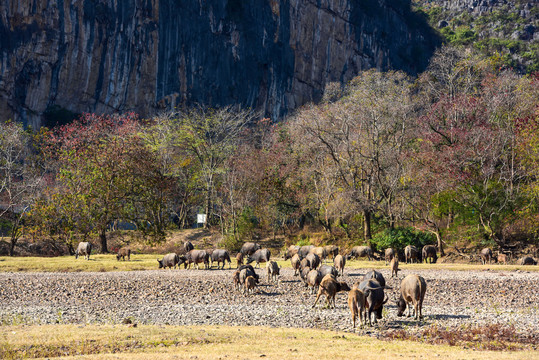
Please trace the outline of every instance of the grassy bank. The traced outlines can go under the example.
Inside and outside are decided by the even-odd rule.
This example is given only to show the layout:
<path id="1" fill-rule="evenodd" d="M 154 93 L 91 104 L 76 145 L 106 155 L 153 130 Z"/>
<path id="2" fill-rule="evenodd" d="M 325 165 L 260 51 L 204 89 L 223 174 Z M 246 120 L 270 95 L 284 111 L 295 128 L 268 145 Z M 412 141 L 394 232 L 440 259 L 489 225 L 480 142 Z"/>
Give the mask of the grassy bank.
<path id="1" fill-rule="evenodd" d="M 407 341 L 383 341 L 368 337 L 361 337 L 354 334 L 319 330 L 252 327 L 202 326 L 147 326 L 129 327 L 125 325 L 89 325 L 85 326 L 71 325 L 48 325 L 44 326 L 0 326 L 0 358 L 5 359 L 66 357 L 73 358 L 85 354 L 84 359 L 147 359 L 165 355 L 166 358 L 193 359 L 196 355 L 199 359 L 250 358 L 280 359 L 284 358 L 305 359 L 367 358 L 386 359 L 402 358 L 427 359 L 530 359 L 539 357 L 539 351 L 523 351 L 505 352 L 477 351 L 444 345 L 430 345 Z"/>
<path id="2" fill-rule="evenodd" d="M 121 271 L 146 270 L 154 270 L 158 269 L 157 258 L 162 258 L 162 256 L 145 254 L 133 254 L 130 261 L 117 261 L 115 255 L 102 255 L 92 255 L 89 261 L 82 258 L 76 259 L 72 256 L 50 257 L 0 257 L 0 272 L 79 272 L 83 271 L 96 272 Z M 453 264 L 446 264 L 442 263 L 434 264 L 407 264 L 399 263 L 400 269 L 432 269 L 470 271 L 476 270 L 481 271 L 489 270 L 500 271 L 513 271 L 517 270 L 526 271 L 539 271 L 539 266 L 503 265 Z M 346 268 L 370 269 L 379 269 L 388 268 L 383 261 L 376 261 L 354 260 L 347 262 Z M 286 268 L 290 268 L 290 261 L 278 260 L 279 265 Z M 236 259 L 232 259 L 232 268 L 236 268 Z M 224 268 L 228 270 L 228 263 Z M 265 268 L 265 263 L 260 265 Z"/>
<path id="3" fill-rule="evenodd" d="M 95 272 L 118 271 L 147 270 L 154 270 L 158 268 L 157 257 L 162 258 L 162 256 L 150 255 L 131 255 L 131 261 L 117 261 L 116 255 L 91 255 L 90 260 L 86 260 L 81 257 L 77 259 L 73 256 L 47 257 L 0 257 L 0 271 L 5 272 L 15 272 L 19 271 L 30 272 L 77 272 L 86 271 Z"/>

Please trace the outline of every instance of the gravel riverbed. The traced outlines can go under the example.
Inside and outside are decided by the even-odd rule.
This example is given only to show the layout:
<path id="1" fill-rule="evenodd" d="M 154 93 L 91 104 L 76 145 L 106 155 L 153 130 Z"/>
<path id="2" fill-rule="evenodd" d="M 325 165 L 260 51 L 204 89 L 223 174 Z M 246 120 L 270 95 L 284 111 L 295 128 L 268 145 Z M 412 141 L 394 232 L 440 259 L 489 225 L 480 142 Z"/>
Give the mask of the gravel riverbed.
<path id="1" fill-rule="evenodd" d="M 129 317 L 134 323 L 147 324 L 195 325 L 255 325 L 277 327 L 293 327 L 352 330 L 346 292 L 337 294 L 337 309 L 310 308 L 315 299 L 290 269 L 282 269 L 279 284 L 268 283 L 264 269 L 256 269 L 261 278 L 256 294 L 245 296 L 233 289 L 232 278 L 234 270 L 168 270 L 95 273 L 0 273 L 0 318 L 3 324 L 17 323 L 34 324 L 65 323 L 82 324 L 96 323 L 119 324 Z M 474 325 L 494 324 L 513 325 L 519 332 L 539 334 L 539 272 L 513 271 L 453 271 L 430 269 L 413 271 L 427 279 L 427 289 L 423 310 L 425 318 L 421 325 L 408 318 L 397 318 L 395 304 L 401 279 L 412 271 L 404 270 L 399 273 L 399 280 L 391 279 L 389 270 L 381 270 L 392 290 L 387 290 L 390 300 L 386 305 L 383 318 L 375 328 L 364 328 L 361 332 L 377 336 L 390 329 L 421 327 L 437 324 L 444 328 L 467 324 Z M 368 269 L 347 269 L 343 279 L 350 285 L 361 279 Z"/>

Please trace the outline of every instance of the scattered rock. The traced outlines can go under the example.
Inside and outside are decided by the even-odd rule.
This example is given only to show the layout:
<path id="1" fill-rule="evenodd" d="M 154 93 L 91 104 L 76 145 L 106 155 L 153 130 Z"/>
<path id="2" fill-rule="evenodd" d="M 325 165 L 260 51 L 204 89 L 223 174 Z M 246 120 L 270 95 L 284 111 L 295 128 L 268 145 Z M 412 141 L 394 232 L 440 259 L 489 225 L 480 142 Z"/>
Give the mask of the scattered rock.
<path id="1" fill-rule="evenodd" d="M 181 270 L 168 272 L 144 271 L 97 273 L 0 273 L 0 319 L 5 323 L 35 323 L 48 324 L 59 323 L 86 324 L 90 323 L 123 324 L 136 327 L 136 323 L 147 324 L 196 325 L 255 325 L 260 326 L 318 328 L 352 332 L 346 294 L 340 293 L 336 297 L 337 309 L 310 309 L 316 295 L 306 294 L 291 269 L 282 269 L 280 285 L 266 283 L 263 269 L 256 269 L 265 292 L 251 296 L 244 296 L 231 289 L 233 270 L 211 271 Z M 413 270 L 427 280 L 427 291 L 423 311 L 425 318 L 423 322 L 397 317 L 395 307 L 391 301 L 385 306 L 384 317 L 376 327 L 356 328 L 356 333 L 377 336 L 400 328 L 415 329 L 431 325 L 446 327 L 466 325 L 503 324 L 511 323 L 522 332 L 539 331 L 535 305 L 539 303 L 539 273 L 514 271 L 448 271 L 436 269 Z M 349 284 L 356 282 L 367 271 L 363 269 L 347 269 L 343 278 Z M 387 294 L 391 298 L 397 298 L 400 280 L 396 280 Z M 400 279 L 412 271 L 403 268 Z M 381 269 L 382 273 L 389 279 L 389 269 Z M 197 303 L 211 287 L 213 292 Z"/>

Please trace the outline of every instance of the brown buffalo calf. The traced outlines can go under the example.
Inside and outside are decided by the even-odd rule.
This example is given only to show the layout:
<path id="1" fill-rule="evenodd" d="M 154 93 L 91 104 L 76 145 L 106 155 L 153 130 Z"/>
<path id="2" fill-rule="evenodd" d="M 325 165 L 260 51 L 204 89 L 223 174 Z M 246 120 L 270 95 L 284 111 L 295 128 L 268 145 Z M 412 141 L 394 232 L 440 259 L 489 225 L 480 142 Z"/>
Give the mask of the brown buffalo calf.
<path id="1" fill-rule="evenodd" d="M 245 281 L 245 289 L 247 293 L 254 293 L 254 291 L 256 284 L 255 278 L 252 276 L 247 276 L 246 280 Z"/>
<path id="2" fill-rule="evenodd" d="M 357 327 L 356 326 L 356 319 L 359 311 L 359 315 L 361 326 L 362 326 L 366 323 L 365 308 L 365 298 L 364 293 L 360 290 L 354 287 L 348 294 L 348 303 L 351 313 L 353 324 L 353 328 Z"/>
<path id="3" fill-rule="evenodd" d="M 399 269 L 398 266 L 399 264 L 398 259 L 396 256 L 391 260 L 390 265 L 391 273 L 391 277 L 396 276 L 394 277 L 398 277 L 398 273 Z"/>

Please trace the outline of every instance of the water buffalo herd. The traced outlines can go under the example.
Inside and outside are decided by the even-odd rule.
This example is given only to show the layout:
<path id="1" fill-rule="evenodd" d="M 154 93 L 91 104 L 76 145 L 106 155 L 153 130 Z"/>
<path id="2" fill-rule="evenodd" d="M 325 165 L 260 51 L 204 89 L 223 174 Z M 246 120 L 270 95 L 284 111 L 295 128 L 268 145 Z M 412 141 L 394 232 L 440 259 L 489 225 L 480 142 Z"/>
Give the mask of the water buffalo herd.
<path id="1" fill-rule="evenodd" d="M 326 298 L 326 307 L 334 308 L 336 294 L 340 292 L 348 292 L 348 303 L 352 318 L 352 323 L 355 329 L 358 314 L 361 325 L 372 324 L 382 317 L 384 305 L 388 302 L 389 297 L 385 294 L 386 286 L 386 281 L 380 272 L 373 270 L 366 273 L 361 280 L 355 283 L 351 288 L 346 282 L 339 279 L 344 273 L 344 269 L 347 259 L 364 256 L 373 259 L 373 252 L 369 246 L 355 247 L 346 255 L 341 255 L 338 248 L 316 247 L 308 245 L 306 246 L 291 246 L 285 251 L 284 258 L 289 259 L 295 276 L 299 276 L 305 287 L 310 289 L 311 294 L 317 293 L 312 308 L 316 306 L 322 295 Z M 409 307 L 408 316 L 414 316 L 418 320 L 423 319 L 422 306 L 427 287 L 425 279 L 418 275 L 409 275 L 402 281 L 400 298 L 396 301 L 398 316 L 402 316 L 407 306 Z M 245 294 L 252 294 L 256 285 L 260 280 L 253 266 L 238 263 L 238 267 L 233 276 L 234 288 Z M 276 262 L 270 260 L 270 252 L 252 244 L 247 244 L 242 249 L 242 254 L 252 253 L 249 257 L 249 262 L 263 260 L 266 264 L 268 282 L 272 281 L 276 282 L 279 274 L 279 268 Z M 398 269 L 398 258 L 394 250 L 385 254 L 391 255 L 390 269 L 396 276 Z M 326 264 L 332 257 L 333 265 Z"/>
<path id="2" fill-rule="evenodd" d="M 339 254 L 339 248 L 333 245 L 316 247 L 311 245 L 301 246 L 292 245 L 284 252 L 284 260 L 290 259 L 294 275 L 299 276 L 305 288 L 310 288 L 311 294 L 317 293 L 313 306 L 314 308 L 323 294 L 326 298 L 326 306 L 335 308 L 335 297 L 338 292 L 348 291 L 348 303 L 354 329 L 358 315 L 361 325 L 376 323 L 382 317 L 384 304 L 388 301 L 386 281 L 380 272 L 373 270 L 368 272 L 350 288 L 346 282 L 338 279 L 344 272 L 346 261 L 353 258 L 366 257 L 370 260 L 376 258 L 370 246 L 355 246 L 346 254 Z M 256 286 L 260 281 L 260 277 L 254 269 L 262 263 L 266 263 L 267 282 L 279 283 L 280 268 L 276 262 L 271 260 L 270 250 L 252 242 L 246 242 L 236 256 L 237 267 L 232 276 L 232 281 L 236 290 L 241 291 L 244 295 L 256 293 Z M 202 263 L 205 269 L 211 269 L 215 262 L 218 269 L 224 269 L 226 262 L 231 269 L 231 255 L 226 249 L 203 250 L 195 249 L 190 242 L 184 242 L 183 254 L 171 253 L 164 255 L 162 259 L 157 259 L 159 268 L 178 268 L 183 264 L 186 269 L 193 265 L 197 270 Z M 400 282 L 400 296 L 395 301 L 398 316 L 403 316 L 408 307 L 408 316 L 414 316 L 417 321 L 423 318 L 422 307 L 428 284 L 423 277 L 415 274 L 409 274 Z M 420 250 L 411 244 L 404 248 L 404 260 L 408 263 L 419 262 L 435 263 L 437 259 L 437 248 L 432 245 L 426 245 Z M 493 261 L 506 264 L 510 257 L 500 252 L 495 256 L 490 248 L 483 248 L 478 255 L 483 265 Z M 392 248 L 388 248 L 383 253 L 386 265 L 389 263 L 391 275 L 397 277 L 399 261 L 399 252 Z M 74 256 L 84 256 L 88 260 L 93 246 L 88 242 L 80 242 Z M 520 265 L 537 265 L 537 261 L 532 256 L 525 256 L 516 261 Z M 117 259 L 130 260 L 131 250 L 127 248 L 120 248 L 117 254 Z"/>

